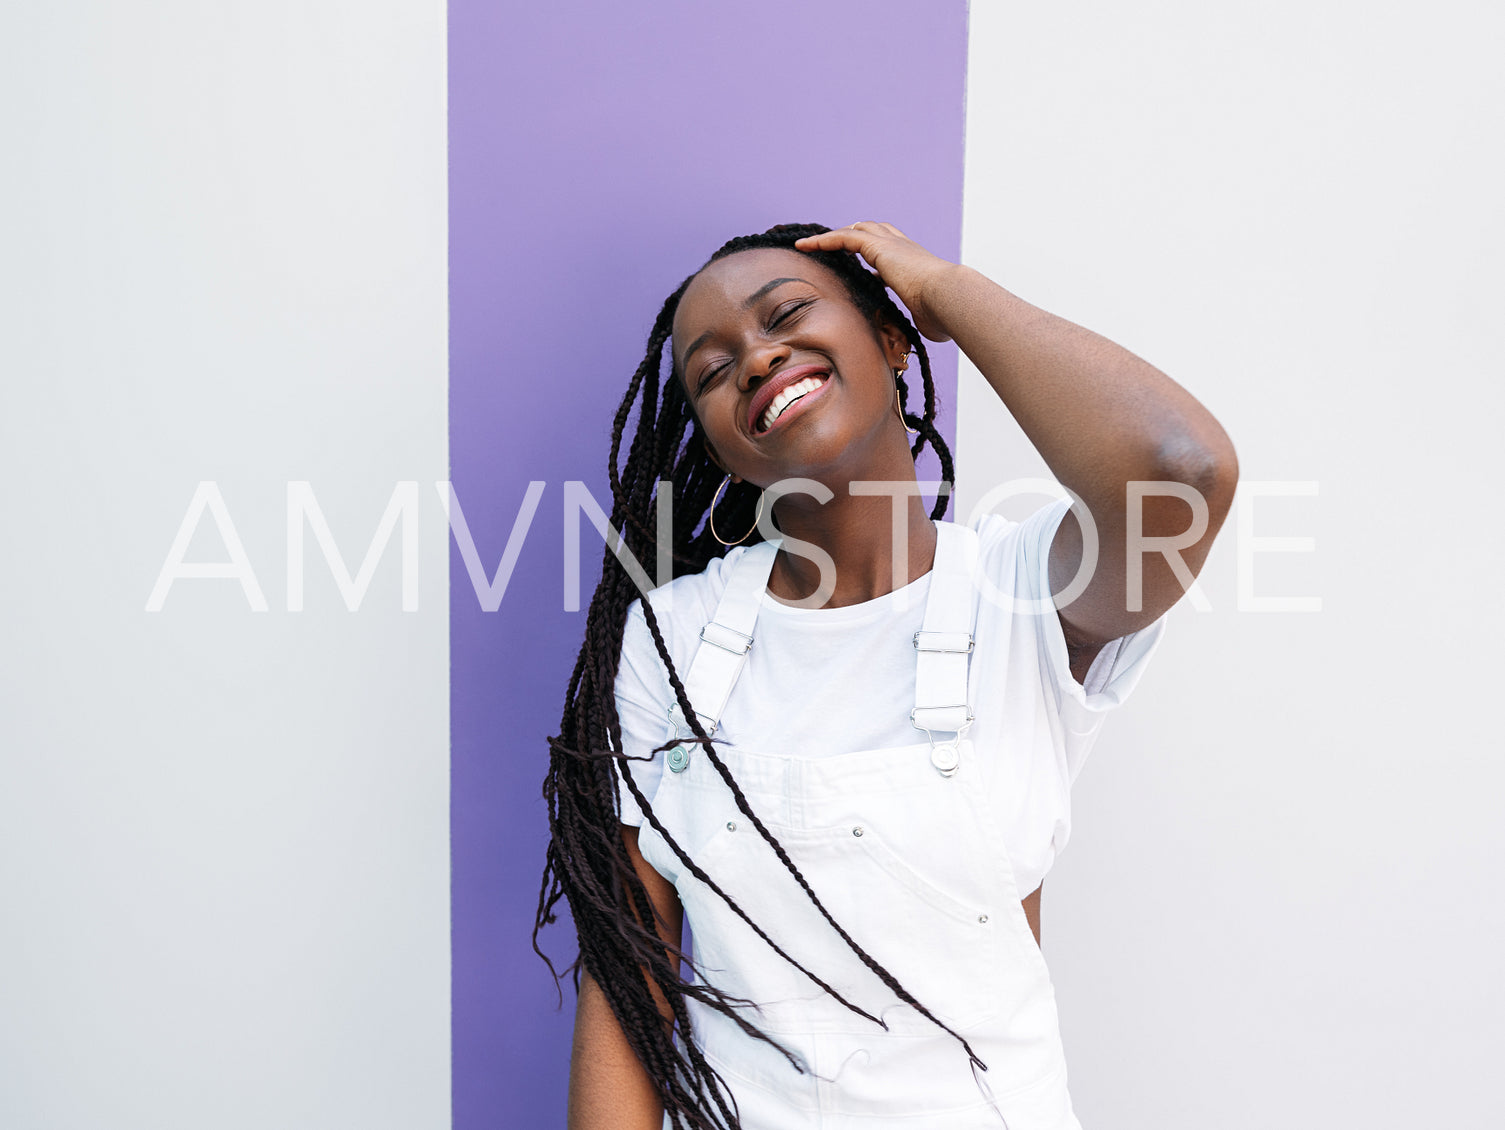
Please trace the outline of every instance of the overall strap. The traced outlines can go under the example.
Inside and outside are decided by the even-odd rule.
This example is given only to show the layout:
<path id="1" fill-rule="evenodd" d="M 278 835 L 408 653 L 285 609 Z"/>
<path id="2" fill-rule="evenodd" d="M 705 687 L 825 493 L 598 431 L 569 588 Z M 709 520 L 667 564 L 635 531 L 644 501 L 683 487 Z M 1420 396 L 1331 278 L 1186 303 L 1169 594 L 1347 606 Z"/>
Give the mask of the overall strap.
<path id="1" fill-rule="evenodd" d="M 975 576 L 980 554 L 979 536 L 972 528 L 947 522 L 936 522 L 938 542 L 921 630 L 913 638 L 916 654 L 916 700 L 910 718 L 916 729 L 962 734 L 974 718 L 968 702 L 968 673 L 978 593 Z"/>
<path id="2" fill-rule="evenodd" d="M 698 645 L 685 679 L 687 696 L 709 734 L 714 734 L 733 688 L 746 662 L 747 654 L 752 645 L 754 628 L 781 539 L 758 543 L 748 548 L 732 566 L 726 588 L 716 607 L 712 620 L 702 628 Z M 691 735 L 676 703 L 669 708 L 670 718 L 682 737 Z"/>

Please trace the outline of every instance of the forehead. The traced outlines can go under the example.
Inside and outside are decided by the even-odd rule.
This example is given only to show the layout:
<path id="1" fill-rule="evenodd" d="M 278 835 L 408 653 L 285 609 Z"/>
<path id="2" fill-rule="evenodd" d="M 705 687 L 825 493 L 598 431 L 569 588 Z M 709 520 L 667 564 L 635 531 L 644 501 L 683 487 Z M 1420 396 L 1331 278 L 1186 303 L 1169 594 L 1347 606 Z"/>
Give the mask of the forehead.
<path id="1" fill-rule="evenodd" d="M 709 264 L 694 277 L 681 299 L 674 318 L 673 335 L 677 343 L 686 341 L 711 327 L 712 322 L 729 314 L 740 314 L 749 296 L 776 278 L 795 278 L 804 280 L 822 292 L 846 296 L 845 286 L 835 273 L 808 255 L 783 248 L 766 248 L 739 252 Z"/>

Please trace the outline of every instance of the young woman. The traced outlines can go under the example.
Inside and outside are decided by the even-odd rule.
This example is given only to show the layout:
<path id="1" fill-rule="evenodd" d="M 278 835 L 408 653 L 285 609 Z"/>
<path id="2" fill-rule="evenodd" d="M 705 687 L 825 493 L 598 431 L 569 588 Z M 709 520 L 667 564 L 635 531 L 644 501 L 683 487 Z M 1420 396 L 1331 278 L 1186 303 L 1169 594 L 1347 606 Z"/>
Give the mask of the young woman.
<path id="1" fill-rule="evenodd" d="M 565 896 L 581 943 L 569 1113 L 571 1130 L 741 1126 L 744 1130 L 900 1126 L 929 1129 L 1073 1130 L 1053 992 L 1038 946 L 1040 882 L 1069 830 L 1068 789 L 1107 711 L 1127 697 L 1161 635 L 1164 615 L 1201 567 L 1232 500 L 1238 464 L 1224 429 L 1187 391 L 1121 347 L 1026 303 L 971 269 L 935 257 L 888 223 L 858 222 L 842 229 L 787 225 L 729 242 L 666 300 L 616 417 L 611 449 L 612 522 L 637 560 L 652 569 L 667 501 L 675 580 L 643 596 L 608 550 L 545 786 L 552 832 L 536 925 L 544 926 Z M 925 513 L 913 460 L 928 443 L 951 480 L 951 458 L 933 424 L 935 397 L 923 338 L 959 343 L 1078 502 L 1049 504 L 1020 524 L 991 514 L 967 527 L 944 520 L 946 494 Z M 923 374 L 923 412 L 905 410 L 910 356 Z M 1169 554 L 1131 543 L 1135 533 L 1177 547 Z"/>

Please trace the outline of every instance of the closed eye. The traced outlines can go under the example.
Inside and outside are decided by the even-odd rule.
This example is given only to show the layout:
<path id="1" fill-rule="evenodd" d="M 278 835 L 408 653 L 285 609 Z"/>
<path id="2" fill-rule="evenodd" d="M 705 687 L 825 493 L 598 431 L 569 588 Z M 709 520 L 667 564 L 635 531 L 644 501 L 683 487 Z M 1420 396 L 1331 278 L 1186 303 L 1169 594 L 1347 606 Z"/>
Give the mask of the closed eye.
<path id="1" fill-rule="evenodd" d="M 779 308 L 769 325 L 770 329 L 775 328 L 796 314 L 802 311 L 812 304 L 813 300 L 802 300 L 787 304 Z"/>
<path id="2" fill-rule="evenodd" d="M 724 370 L 727 366 L 723 364 L 714 367 L 705 371 L 702 375 L 696 387 L 695 393 L 698 398 L 701 395 L 712 380 Z"/>

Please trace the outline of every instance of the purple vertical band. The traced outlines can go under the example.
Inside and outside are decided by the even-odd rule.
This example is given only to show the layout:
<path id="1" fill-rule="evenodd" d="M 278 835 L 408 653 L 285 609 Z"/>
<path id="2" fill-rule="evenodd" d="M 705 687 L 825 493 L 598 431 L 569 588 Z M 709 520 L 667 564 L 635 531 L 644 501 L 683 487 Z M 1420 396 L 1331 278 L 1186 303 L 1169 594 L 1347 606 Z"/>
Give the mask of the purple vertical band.
<path id="1" fill-rule="evenodd" d="M 451 400 L 451 475 L 483 564 L 496 569 L 530 480 L 544 481 L 544 494 L 499 611 L 484 613 L 458 553 L 452 554 L 453 1124 L 461 1130 L 563 1127 L 573 995 L 567 986 L 561 1011 L 547 970 L 529 946 L 547 834 L 540 788 L 584 625 L 584 614 L 563 612 L 562 503 L 565 480 L 582 479 L 606 510 L 605 468 L 612 417 L 662 300 L 724 240 L 778 223 L 887 219 L 939 254 L 955 259 L 960 251 L 966 7 L 962 0 L 768 0 L 757 6 L 695 2 L 531 4 L 454 0 L 449 9 Z M 955 353 L 935 349 L 941 433 L 954 437 Z M 588 604 L 603 547 L 587 523 L 582 538 L 582 599 Z M 575 957 L 573 929 L 564 917 L 542 943 L 561 968 Z"/>

